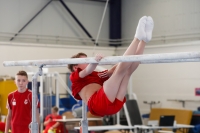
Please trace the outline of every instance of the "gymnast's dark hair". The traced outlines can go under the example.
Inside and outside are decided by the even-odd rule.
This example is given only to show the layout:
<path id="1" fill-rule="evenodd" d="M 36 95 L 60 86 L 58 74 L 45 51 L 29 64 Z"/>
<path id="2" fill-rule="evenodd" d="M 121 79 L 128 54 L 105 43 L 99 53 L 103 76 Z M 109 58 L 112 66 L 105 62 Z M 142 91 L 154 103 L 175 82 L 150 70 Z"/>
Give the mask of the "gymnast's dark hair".
<path id="1" fill-rule="evenodd" d="M 81 56 L 86 56 L 86 57 L 88 56 L 84 53 L 81 52 L 77 54 L 72 56 L 71 58 L 79 58 Z M 78 64 L 68 64 L 68 69 L 72 72 L 74 72 L 73 67 L 77 65 Z"/>

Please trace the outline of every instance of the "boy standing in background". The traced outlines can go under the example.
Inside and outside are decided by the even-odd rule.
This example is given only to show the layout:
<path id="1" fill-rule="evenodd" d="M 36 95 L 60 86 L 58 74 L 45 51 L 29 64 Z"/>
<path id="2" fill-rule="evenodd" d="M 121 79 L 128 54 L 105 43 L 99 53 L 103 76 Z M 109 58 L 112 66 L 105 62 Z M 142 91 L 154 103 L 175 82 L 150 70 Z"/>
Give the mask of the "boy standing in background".
<path id="1" fill-rule="evenodd" d="M 28 82 L 28 76 L 26 72 L 24 71 L 20 71 L 16 74 L 15 79 L 15 83 L 18 89 L 16 91 L 12 92 L 8 95 L 7 104 L 8 113 L 6 123 L 5 133 L 8 133 L 9 129 L 11 129 L 12 133 L 29 133 L 29 124 L 31 123 L 32 117 L 32 91 L 27 88 L 26 89 Z M 37 119 L 37 120 L 39 124 L 39 111 L 37 108 Z M 38 107 L 39 107 L 38 104 L 39 105 L 37 101 L 37 106 Z"/>

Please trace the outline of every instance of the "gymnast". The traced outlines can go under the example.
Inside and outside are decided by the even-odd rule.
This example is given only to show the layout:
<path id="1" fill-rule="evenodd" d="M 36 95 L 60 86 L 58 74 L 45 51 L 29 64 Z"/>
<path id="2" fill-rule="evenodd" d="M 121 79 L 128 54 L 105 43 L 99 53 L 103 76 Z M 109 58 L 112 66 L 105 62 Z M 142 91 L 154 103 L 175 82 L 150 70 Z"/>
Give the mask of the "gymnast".
<path id="1" fill-rule="evenodd" d="M 72 93 L 74 97 L 79 100 L 83 100 L 87 104 L 90 111 L 93 115 L 100 116 L 111 115 L 117 113 L 123 106 L 126 100 L 125 98 L 127 86 L 131 75 L 136 69 L 141 62 L 121 62 L 109 69 L 101 72 L 94 71 L 98 64 L 99 63 L 83 64 L 69 64 L 68 67 L 71 72 L 70 79 L 72 83 Z M 138 55 L 143 54 L 144 48 L 146 43 L 150 41 L 152 37 L 152 33 L 154 25 L 153 19 L 149 16 L 144 16 L 139 20 L 134 39 L 125 52 L 122 56 L 133 55 Z M 71 57 L 74 58 L 87 58 L 87 55 L 84 53 L 79 53 Z M 104 56 L 97 54 L 94 59 L 99 62 Z"/>

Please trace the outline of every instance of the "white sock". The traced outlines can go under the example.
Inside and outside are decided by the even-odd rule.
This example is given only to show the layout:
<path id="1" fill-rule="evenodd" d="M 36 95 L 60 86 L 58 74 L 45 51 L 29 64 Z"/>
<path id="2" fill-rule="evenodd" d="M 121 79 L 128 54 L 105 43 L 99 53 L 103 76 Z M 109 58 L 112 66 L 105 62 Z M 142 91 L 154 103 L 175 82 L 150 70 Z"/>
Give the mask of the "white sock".
<path id="1" fill-rule="evenodd" d="M 148 16 L 147 18 L 146 27 L 145 25 L 146 39 L 143 41 L 148 42 L 150 41 L 152 37 L 152 33 L 154 26 L 154 22 L 152 18 L 153 17 Z"/>
<path id="2" fill-rule="evenodd" d="M 139 39 L 140 41 L 146 39 L 145 25 L 146 25 L 147 16 L 143 16 L 143 17 L 139 19 L 141 20 L 139 20 L 135 35 L 135 38 Z"/>

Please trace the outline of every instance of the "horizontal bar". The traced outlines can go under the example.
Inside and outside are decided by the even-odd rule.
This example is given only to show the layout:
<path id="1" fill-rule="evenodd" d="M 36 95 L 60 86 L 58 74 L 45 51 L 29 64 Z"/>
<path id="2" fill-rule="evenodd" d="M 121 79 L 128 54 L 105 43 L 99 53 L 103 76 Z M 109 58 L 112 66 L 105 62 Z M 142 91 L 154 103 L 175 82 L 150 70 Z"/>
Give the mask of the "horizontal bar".
<path id="1" fill-rule="evenodd" d="M 184 62 L 200 62 L 200 58 L 195 58 L 193 59 L 181 59 L 177 60 L 179 59 L 173 60 L 163 60 L 149 61 L 141 61 L 141 64 L 149 64 L 164 63 L 177 63 L 181 62 L 179 63 Z M 46 68 L 61 67 L 67 67 L 67 65 L 65 64 L 63 65 L 49 65 L 43 66 Z M 117 63 L 115 63 L 100 63 L 100 65 L 113 65 Z"/>
<path id="2" fill-rule="evenodd" d="M 188 62 L 200 62 L 200 58 L 194 58 L 192 59 L 181 59 L 167 60 L 163 60 L 149 61 L 142 61 L 141 64 L 149 64 L 162 63 L 175 63 Z"/>
<path id="3" fill-rule="evenodd" d="M 111 56 L 105 57 L 99 62 L 99 64 L 124 62 L 129 62 L 148 61 L 154 61 L 171 60 L 175 60 L 179 61 L 185 59 L 191 59 L 200 58 L 200 52 L 182 52 L 178 53 L 172 53 L 154 54 L 135 55 L 123 56 Z M 98 63 L 94 58 L 95 57 L 89 57 L 87 58 L 75 58 L 61 59 L 37 60 L 33 60 L 15 61 L 7 61 L 3 62 L 3 65 L 6 66 L 31 66 L 50 65 L 58 65 L 71 64 L 75 64 L 94 63 Z"/>

